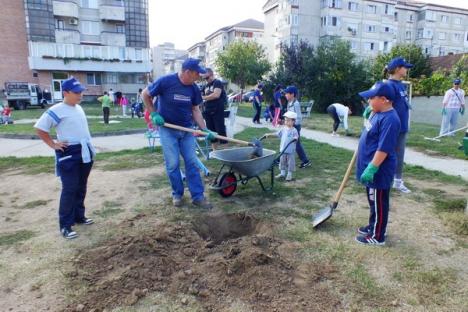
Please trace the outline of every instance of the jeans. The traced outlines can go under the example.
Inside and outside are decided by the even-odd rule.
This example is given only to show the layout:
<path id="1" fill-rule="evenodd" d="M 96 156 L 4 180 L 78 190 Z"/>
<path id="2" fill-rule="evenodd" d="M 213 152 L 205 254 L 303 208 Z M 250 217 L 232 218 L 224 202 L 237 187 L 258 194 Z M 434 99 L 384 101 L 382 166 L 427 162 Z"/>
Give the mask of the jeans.
<path id="1" fill-rule="evenodd" d="M 255 110 L 255 114 L 253 118 L 253 122 L 256 123 L 260 123 L 261 107 L 262 107 L 261 103 L 258 103 L 254 102 L 253 105 Z"/>
<path id="2" fill-rule="evenodd" d="M 446 113 L 442 118 L 442 122 L 440 131 L 439 135 L 442 135 L 455 130 L 455 129 L 457 125 L 458 117 L 460 109 L 458 108 L 448 108 L 446 109 Z"/>
<path id="3" fill-rule="evenodd" d="M 184 160 L 186 179 L 188 188 L 191 194 L 192 200 L 196 201 L 204 199 L 204 187 L 202 182 L 197 164 L 195 137 L 190 133 L 182 131 L 171 129 L 164 127 L 160 127 L 159 130 L 161 144 L 165 161 L 166 172 L 170 182 L 172 190 L 172 196 L 175 198 L 182 198 L 184 191 L 184 186 L 180 170 L 180 154 Z"/>
<path id="4" fill-rule="evenodd" d="M 105 124 L 109 124 L 109 122 L 110 108 L 108 107 L 103 107 L 103 116 L 104 122 Z"/>
<path id="5" fill-rule="evenodd" d="M 336 132 L 340 124 L 340 119 L 337 113 L 335 106 L 331 105 L 327 107 L 327 113 L 333 118 L 334 122 L 333 127 L 333 131 Z"/>
<path id="6" fill-rule="evenodd" d="M 396 168 L 395 177 L 397 179 L 401 179 L 402 177 L 402 173 L 403 169 L 404 161 L 405 150 L 407 133 L 406 132 L 404 133 L 400 133 L 397 140 L 396 155 L 397 153 L 397 164 Z"/>
<path id="7" fill-rule="evenodd" d="M 85 209 L 84 202 L 87 190 L 87 181 L 93 164 L 92 160 L 90 163 L 83 163 L 81 156 L 81 145 L 71 145 L 64 150 L 64 152 L 58 151 L 56 153 L 58 161 L 57 168 L 59 171 L 62 184 L 62 188 L 59 207 L 59 223 L 60 229 L 73 226 L 77 222 L 83 222 L 85 218 Z"/>
<path id="8" fill-rule="evenodd" d="M 301 125 L 294 125 L 297 131 L 299 136 L 298 140 L 296 144 L 296 151 L 302 163 L 306 163 L 310 161 L 309 160 L 302 145 L 300 141 L 300 135 Z"/>

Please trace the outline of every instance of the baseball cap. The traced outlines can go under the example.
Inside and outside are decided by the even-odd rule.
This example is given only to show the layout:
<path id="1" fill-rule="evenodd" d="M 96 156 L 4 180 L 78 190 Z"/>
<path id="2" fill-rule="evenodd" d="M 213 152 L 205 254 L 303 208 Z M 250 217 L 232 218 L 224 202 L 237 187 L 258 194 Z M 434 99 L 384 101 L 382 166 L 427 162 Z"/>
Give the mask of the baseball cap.
<path id="1" fill-rule="evenodd" d="M 461 79 L 457 79 L 459 78 L 453 80 L 453 84 L 457 85 L 461 84 Z"/>
<path id="2" fill-rule="evenodd" d="M 285 90 L 284 91 L 285 93 L 289 93 L 294 95 L 295 96 L 297 95 L 298 91 L 298 89 L 294 86 L 287 86 Z"/>
<path id="3" fill-rule="evenodd" d="M 80 93 L 84 91 L 85 89 L 77 79 L 73 77 L 63 81 L 61 87 L 62 85 L 62 91 L 69 91 L 76 93 Z"/>
<path id="4" fill-rule="evenodd" d="M 383 82 L 379 81 L 372 86 L 372 88 L 366 91 L 360 92 L 359 95 L 364 98 L 371 98 L 377 96 L 383 96 L 387 98 L 389 100 L 393 102 L 396 98 L 396 94 L 394 89 L 390 84 Z"/>
<path id="5" fill-rule="evenodd" d="M 201 60 L 192 58 L 188 58 L 183 62 L 182 67 L 182 69 L 185 70 L 189 70 L 198 72 L 200 74 L 205 74 L 206 72 L 205 68 L 201 67 L 199 64 Z"/>
<path id="6" fill-rule="evenodd" d="M 297 114 L 296 113 L 291 111 L 287 111 L 283 116 L 287 118 L 294 119 L 298 118 L 297 117 Z"/>
<path id="7" fill-rule="evenodd" d="M 415 65 L 406 62 L 406 60 L 402 57 L 397 57 L 390 60 L 390 61 L 387 65 L 387 69 L 390 70 L 396 69 L 398 67 L 412 68 Z"/>

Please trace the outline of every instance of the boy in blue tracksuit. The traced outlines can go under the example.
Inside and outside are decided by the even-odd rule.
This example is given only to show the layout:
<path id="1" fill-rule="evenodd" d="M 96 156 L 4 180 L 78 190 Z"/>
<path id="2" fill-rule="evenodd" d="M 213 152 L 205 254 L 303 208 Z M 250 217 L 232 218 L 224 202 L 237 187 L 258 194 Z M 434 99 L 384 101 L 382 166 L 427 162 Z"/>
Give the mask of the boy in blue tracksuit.
<path id="1" fill-rule="evenodd" d="M 366 120 L 364 128 L 359 141 L 356 169 L 356 176 L 358 180 L 366 186 L 366 191 L 370 209 L 369 223 L 365 226 L 358 228 L 359 235 L 355 238 L 358 243 L 369 245 L 384 245 L 389 211 L 389 197 L 397 162 L 396 148 L 398 136 L 400 132 L 400 120 L 392 104 L 396 97 L 395 89 L 388 83 L 378 82 L 370 90 L 359 93 L 362 97 L 369 99 L 373 112 L 368 120 Z"/>

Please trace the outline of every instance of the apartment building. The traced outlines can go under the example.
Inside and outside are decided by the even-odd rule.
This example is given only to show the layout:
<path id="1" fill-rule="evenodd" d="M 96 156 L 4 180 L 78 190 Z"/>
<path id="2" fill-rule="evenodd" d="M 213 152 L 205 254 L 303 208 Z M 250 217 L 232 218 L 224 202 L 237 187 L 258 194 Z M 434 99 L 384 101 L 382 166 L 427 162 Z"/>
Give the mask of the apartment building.
<path id="1" fill-rule="evenodd" d="M 263 23 L 253 19 L 248 19 L 234 25 L 224 27 L 214 32 L 205 38 L 205 66 L 212 68 L 216 73 L 216 68 L 215 63 L 218 53 L 224 51 L 229 44 L 235 40 L 254 41 L 263 44 L 264 23 Z"/>
<path id="2" fill-rule="evenodd" d="M 189 57 L 197 59 L 200 59 L 203 64 L 205 64 L 206 58 L 205 60 L 206 50 L 206 43 L 204 42 L 198 42 L 192 46 L 187 50 L 188 54 L 188 58 Z"/>
<path id="3" fill-rule="evenodd" d="M 88 88 L 84 93 L 86 97 L 100 95 L 105 90 L 112 89 L 134 94 L 141 87 L 146 85 L 151 68 L 148 27 L 148 0 L 34 0 L 14 1 L 0 0 L 2 6 L 15 6 L 14 17 L 9 17 L 16 21 L 16 29 L 25 28 L 26 56 L 17 43 L 14 49 L 8 51 L 11 58 L 16 58 L 22 62 L 26 61 L 30 72 L 16 77 L 2 71 L 1 78 L 7 80 L 19 80 L 38 83 L 45 88 L 51 89 L 55 100 L 61 100 L 61 81 L 73 75 Z M 2 46 L 9 46 L 10 41 L 2 42 Z M 0 25 L 3 29 L 4 18 Z"/>
<path id="4" fill-rule="evenodd" d="M 405 0 L 268 0 L 263 7 L 265 18 L 265 41 L 270 61 L 275 62 L 279 56 L 281 43 L 288 44 L 293 44 L 301 40 L 306 41 L 313 45 L 317 45 L 320 40 L 330 37 L 337 37 L 349 41 L 353 51 L 362 58 L 374 57 L 378 54 L 388 52 L 395 45 L 401 43 L 414 43 L 422 47 L 424 52 L 431 56 L 437 56 L 468 52 L 468 10 Z"/>
<path id="5" fill-rule="evenodd" d="M 175 49 L 175 44 L 170 42 L 166 42 L 156 46 L 152 48 L 153 58 L 153 80 L 171 72 L 166 70 L 174 66 L 175 61 L 182 56 L 187 54 L 187 51 L 178 49 Z"/>

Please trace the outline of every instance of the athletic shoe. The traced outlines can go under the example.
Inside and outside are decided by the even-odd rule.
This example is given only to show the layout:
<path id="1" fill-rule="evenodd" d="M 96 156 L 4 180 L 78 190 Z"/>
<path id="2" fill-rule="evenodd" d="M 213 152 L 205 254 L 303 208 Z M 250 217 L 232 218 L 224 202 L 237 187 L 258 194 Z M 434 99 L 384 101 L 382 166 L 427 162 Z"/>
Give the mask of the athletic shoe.
<path id="1" fill-rule="evenodd" d="M 363 235 L 367 235 L 369 234 L 371 229 L 369 225 L 365 226 L 363 226 L 358 228 L 358 233 Z"/>
<path id="2" fill-rule="evenodd" d="M 72 227 L 65 227 L 67 228 L 62 228 L 61 231 L 62 236 L 67 239 L 73 239 L 79 236 L 78 235 L 78 234 L 74 231 L 70 228 Z"/>
<path id="3" fill-rule="evenodd" d="M 89 218 L 84 218 L 83 220 L 77 221 L 75 222 L 78 224 L 90 225 L 94 223 L 94 220 Z"/>
<path id="4" fill-rule="evenodd" d="M 303 168 L 309 167 L 313 164 L 309 161 L 305 162 L 301 163 L 302 164 L 298 167 L 302 169 Z"/>
<path id="5" fill-rule="evenodd" d="M 288 182 L 293 181 L 293 177 L 288 175 L 285 180 L 286 181 Z"/>
<path id="6" fill-rule="evenodd" d="M 193 200 L 192 203 L 195 206 L 199 208 L 205 209 L 207 210 L 211 210 L 213 207 L 214 206 L 205 199 L 201 199 L 203 200 Z"/>
<path id="7" fill-rule="evenodd" d="M 356 236 L 355 240 L 359 243 L 365 245 L 372 245 L 381 246 L 385 245 L 385 241 L 379 241 L 373 238 L 369 235 L 358 235 L 360 236 Z"/>
<path id="8" fill-rule="evenodd" d="M 405 193 L 406 194 L 411 193 L 411 189 L 410 191 L 404 184 L 402 180 L 401 182 L 397 183 L 394 183 L 393 186 L 394 189 L 401 192 L 401 193 Z"/>
<path id="9" fill-rule="evenodd" d="M 182 204 L 182 200 L 181 198 L 173 197 L 172 202 L 174 207 L 180 207 Z"/>
<path id="10" fill-rule="evenodd" d="M 280 173 L 281 174 L 276 175 L 275 178 L 278 179 L 284 179 L 285 177 L 285 175 L 284 175 Z"/>

